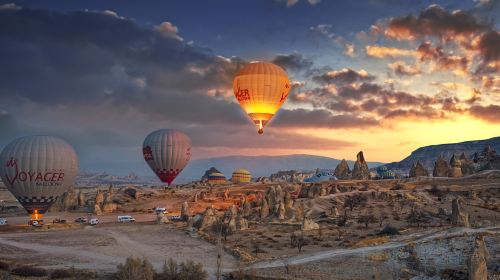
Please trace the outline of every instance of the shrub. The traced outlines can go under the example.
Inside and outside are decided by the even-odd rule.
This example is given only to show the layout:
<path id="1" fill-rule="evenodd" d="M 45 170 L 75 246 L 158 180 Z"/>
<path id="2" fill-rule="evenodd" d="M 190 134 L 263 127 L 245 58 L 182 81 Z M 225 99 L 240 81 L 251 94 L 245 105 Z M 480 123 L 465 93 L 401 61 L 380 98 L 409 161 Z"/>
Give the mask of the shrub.
<path id="1" fill-rule="evenodd" d="M 156 280 L 204 280 L 208 277 L 207 273 L 203 269 L 202 263 L 196 263 L 190 260 L 186 262 L 177 263 L 177 262 L 169 258 L 168 262 L 165 262 L 161 273 L 157 275 Z"/>
<path id="2" fill-rule="evenodd" d="M 400 234 L 399 230 L 394 227 L 387 225 L 377 234 L 382 235 L 400 235 Z"/>
<path id="3" fill-rule="evenodd" d="M 45 269 L 32 266 L 23 265 L 15 268 L 12 270 L 12 274 L 24 277 L 40 277 L 47 276 L 48 273 Z"/>
<path id="4" fill-rule="evenodd" d="M 7 271 L 0 271 L 0 280 L 12 280 L 13 278 L 9 272 Z"/>
<path id="5" fill-rule="evenodd" d="M 9 263 L 2 261 L 0 261 L 0 270 L 9 271 L 10 271 L 10 267 Z"/>
<path id="6" fill-rule="evenodd" d="M 129 257 L 124 264 L 118 265 L 118 270 L 115 275 L 115 279 L 120 280 L 134 280 L 138 279 L 145 280 L 153 280 L 154 278 L 155 272 L 150 262 L 145 258 L 137 258 Z"/>
<path id="7" fill-rule="evenodd" d="M 70 270 L 61 269 L 57 269 L 53 271 L 52 272 L 50 275 L 50 279 L 57 279 L 72 278 L 73 276 L 73 272 Z"/>

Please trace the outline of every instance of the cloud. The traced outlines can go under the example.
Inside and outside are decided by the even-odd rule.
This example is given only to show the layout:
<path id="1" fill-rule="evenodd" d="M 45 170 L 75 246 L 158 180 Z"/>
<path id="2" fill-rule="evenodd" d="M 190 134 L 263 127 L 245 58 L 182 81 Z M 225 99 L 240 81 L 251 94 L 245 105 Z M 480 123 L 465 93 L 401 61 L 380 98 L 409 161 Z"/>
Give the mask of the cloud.
<path id="1" fill-rule="evenodd" d="M 367 45 L 366 47 L 365 45 L 365 50 L 368 56 L 379 58 L 389 57 L 393 57 L 406 56 L 415 57 L 417 54 L 417 52 L 413 50 L 396 48 L 392 47 L 388 47 L 375 45 Z"/>
<path id="2" fill-rule="evenodd" d="M 299 1 L 300 0 L 274 0 L 281 3 L 285 3 L 286 5 L 286 7 L 291 7 L 296 5 Z M 320 3 L 322 1 L 320 0 L 308 0 L 306 1 L 309 5 L 314 6 Z"/>
<path id="3" fill-rule="evenodd" d="M 371 81 L 376 78 L 372 75 L 368 74 L 365 70 L 362 69 L 358 71 L 348 68 L 343 68 L 342 70 L 334 71 L 330 71 L 317 76 L 313 76 L 312 79 L 317 82 L 323 84 L 344 84 Z"/>
<path id="4" fill-rule="evenodd" d="M 272 122 L 273 126 L 282 127 L 327 128 L 332 128 L 336 129 L 343 128 L 348 129 L 354 128 L 375 127 L 380 123 L 373 119 L 360 117 L 350 114 L 341 114 L 335 115 L 328 110 L 318 109 L 314 110 L 300 109 L 302 108 L 290 110 L 284 109 L 279 111 L 278 116 L 279 118 Z"/>
<path id="5" fill-rule="evenodd" d="M 410 65 L 403 61 L 395 61 L 395 62 L 388 64 L 388 66 L 396 75 L 401 76 L 412 76 L 417 75 L 421 73 L 421 71 L 418 67 L 411 65 Z"/>
<path id="6" fill-rule="evenodd" d="M 257 147 L 255 128 L 236 102 L 232 93 L 232 82 L 234 74 L 247 62 L 237 57 L 227 58 L 215 55 L 211 50 L 185 42 L 172 22 L 164 22 L 152 28 L 140 25 L 132 20 L 120 17 L 109 11 L 64 12 L 10 7 L 0 9 L 0 105 L 0 146 L 19 136 L 33 134 L 53 134 L 66 138 L 74 145 L 81 156 L 83 166 L 102 166 L 112 168 L 108 163 L 121 168 L 143 165 L 139 148 L 143 139 L 150 131 L 161 128 L 176 128 L 186 131 L 198 146 L 212 146 L 216 143 L 227 143 L 235 152 L 239 148 Z M 333 139 L 318 139 L 288 131 L 286 135 L 288 143 L 312 143 L 308 148 L 331 146 L 343 143 Z M 275 59 L 295 71 L 313 66 L 308 59 L 295 53 L 280 56 Z M 265 144 L 268 148 L 285 146 L 291 149 L 301 147 L 276 140 Z M 294 127 L 291 123 L 286 125 L 286 129 Z M 295 127 L 307 124 L 298 122 Z"/>
<path id="7" fill-rule="evenodd" d="M 491 30 L 485 33 L 480 36 L 477 40 L 474 47 L 481 54 L 483 58 L 485 63 L 493 61 L 500 61 L 500 32 Z"/>
<path id="8" fill-rule="evenodd" d="M 432 43 L 428 41 L 421 43 L 417 50 L 421 61 L 433 61 L 437 63 L 438 70 L 452 71 L 456 74 L 462 75 L 466 75 L 468 71 L 469 64 L 470 62 L 468 58 L 464 56 L 452 55 L 447 54 L 443 51 L 443 47 L 432 47 Z"/>
<path id="9" fill-rule="evenodd" d="M 182 39 L 178 34 L 178 28 L 170 22 L 162 22 L 161 24 L 155 27 L 156 30 L 164 36 L 169 38 L 173 38 L 180 41 L 183 41 L 183 37 Z"/>
<path id="10" fill-rule="evenodd" d="M 345 55 L 350 57 L 354 57 L 355 48 L 354 44 L 350 44 L 348 43 L 344 46 L 345 48 L 344 53 Z"/>
<path id="11" fill-rule="evenodd" d="M 313 63 L 312 59 L 306 58 L 301 54 L 297 52 L 293 53 L 288 55 L 277 55 L 272 62 L 284 68 L 285 70 L 290 71 L 310 73 L 313 69 Z"/>
<path id="12" fill-rule="evenodd" d="M 411 15 L 390 19 L 384 32 L 387 37 L 400 40 L 413 40 L 430 35 L 436 36 L 444 40 L 450 40 L 456 37 L 461 36 L 467 37 L 468 36 L 484 30 L 488 28 L 488 24 L 482 22 L 466 11 L 457 10 L 449 12 L 438 5 L 432 5 L 420 12 L 417 16 Z"/>
<path id="13" fill-rule="evenodd" d="M 500 123 L 500 106 L 491 104 L 493 105 L 483 106 L 472 106 L 470 109 L 470 114 L 477 118 L 481 119 L 488 122 L 495 123 Z"/>

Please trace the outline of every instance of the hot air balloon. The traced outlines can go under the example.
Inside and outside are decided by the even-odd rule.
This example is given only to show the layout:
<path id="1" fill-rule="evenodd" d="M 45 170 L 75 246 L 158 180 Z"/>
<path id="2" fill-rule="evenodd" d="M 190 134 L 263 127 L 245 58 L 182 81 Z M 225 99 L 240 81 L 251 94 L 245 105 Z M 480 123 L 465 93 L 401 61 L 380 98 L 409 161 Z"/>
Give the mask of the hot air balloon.
<path id="1" fill-rule="evenodd" d="M 247 65 L 237 73 L 234 79 L 233 86 L 234 93 L 241 106 L 258 128 L 258 133 L 262 134 L 265 126 L 279 109 L 287 98 L 290 90 L 290 82 L 286 72 L 280 67 L 274 64 L 266 62 L 255 62 Z"/>
<path id="2" fill-rule="evenodd" d="M 227 182 L 225 175 L 223 173 L 215 172 L 210 174 L 209 173 L 208 179 L 208 183 L 212 184 L 225 183 Z"/>
<path id="3" fill-rule="evenodd" d="M 0 155 L 0 175 L 4 184 L 31 216 L 32 219 L 37 220 L 42 218 L 45 213 L 56 200 L 60 196 L 74 183 L 78 167 L 78 163 L 77 156 L 73 148 L 65 141 L 59 138 L 48 136 L 28 136 L 16 140 L 12 142 L 5 147 Z"/>
<path id="4" fill-rule="evenodd" d="M 143 156 L 147 163 L 159 178 L 161 181 L 170 185 L 189 162 L 191 155 L 191 141 L 189 137 L 183 133 L 172 129 L 163 129 L 152 132 L 148 135 L 144 141 L 143 146 Z"/>
<path id="5" fill-rule="evenodd" d="M 237 169 L 239 170 L 235 170 L 232 174 L 232 178 L 231 179 L 233 183 L 246 183 L 251 181 L 251 174 L 248 170 L 242 169 Z"/>

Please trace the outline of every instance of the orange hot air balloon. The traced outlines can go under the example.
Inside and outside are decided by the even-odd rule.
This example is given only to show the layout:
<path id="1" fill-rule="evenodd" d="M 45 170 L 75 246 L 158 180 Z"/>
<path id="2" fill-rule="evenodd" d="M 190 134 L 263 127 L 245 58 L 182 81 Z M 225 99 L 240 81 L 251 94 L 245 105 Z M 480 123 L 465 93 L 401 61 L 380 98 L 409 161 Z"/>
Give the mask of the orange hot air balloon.
<path id="1" fill-rule="evenodd" d="M 255 62 L 247 65 L 240 71 L 236 75 L 234 79 L 233 86 L 234 93 L 241 106 L 249 116 L 258 128 L 258 133 L 262 134 L 265 126 L 279 109 L 285 101 L 290 90 L 290 82 L 286 72 L 280 67 L 274 64 L 266 62 Z"/>

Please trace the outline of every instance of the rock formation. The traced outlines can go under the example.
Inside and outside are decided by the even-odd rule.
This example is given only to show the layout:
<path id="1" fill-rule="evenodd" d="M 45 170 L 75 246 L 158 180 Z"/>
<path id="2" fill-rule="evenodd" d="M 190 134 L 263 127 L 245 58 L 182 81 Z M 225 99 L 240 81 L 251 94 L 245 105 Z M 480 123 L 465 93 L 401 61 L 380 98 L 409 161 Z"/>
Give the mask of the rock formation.
<path id="1" fill-rule="evenodd" d="M 456 198 L 452 200 L 452 210 L 451 221 L 453 225 L 463 227 L 470 227 L 468 216 L 468 214 L 462 209 L 460 200 Z"/>
<path id="2" fill-rule="evenodd" d="M 427 170 L 420 161 L 417 161 L 412 167 L 410 170 L 409 177 L 430 176 Z"/>
<path id="3" fill-rule="evenodd" d="M 238 215 L 236 219 L 236 226 L 237 230 L 245 230 L 249 228 L 248 223 L 248 222 L 242 215 Z"/>
<path id="4" fill-rule="evenodd" d="M 267 201 L 267 199 L 263 198 L 265 199 L 262 199 L 260 211 L 260 218 L 263 219 L 267 218 L 269 215 L 270 214 L 269 205 Z"/>
<path id="5" fill-rule="evenodd" d="M 463 152 L 460 157 L 461 167 L 462 174 L 465 176 L 473 174 L 475 171 L 474 162 L 470 159 L 467 156 L 464 152 Z"/>
<path id="6" fill-rule="evenodd" d="M 345 180 L 349 179 L 351 171 L 345 159 L 342 159 L 342 160 L 336 167 L 334 171 L 334 175 L 339 179 L 341 180 Z"/>
<path id="7" fill-rule="evenodd" d="M 99 205 L 97 204 L 95 204 L 94 207 L 93 213 L 96 215 L 102 215 L 102 211 Z"/>
<path id="8" fill-rule="evenodd" d="M 489 256 L 489 254 L 485 245 L 484 238 L 481 236 L 477 236 L 474 243 L 474 247 L 472 253 L 469 258 L 467 263 L 468 269 L 468 280 L 488 280 L 487 263 Z"/>
<path id="9" fill-rule="evenodd" d="M 245 200 L 242 205 L 242 216 L 245 218 L 249 217 L 252 213 L 252 208 L 250 202 L 249 202 L 246 200 Z"/>
<path id="10" fill-rule="evenodd" d="M 441 154 L 437 159 L 434 165 L 433 173 L 433 177 L 447 177 L 449 173 L 449 169 L 450 169 L 448 164 L 443 158 Z"/>
<path id="11" fill-rule="evenodd" d="M 115 203 L 111 202 L 106 202 L 101 206 L 102 212 L 106 213 L 110 213 L 116 211 L 118 207 L 119 206 Z"/>
<path id="12" fill-rule="evenodd" d="M 211 207 L 210 207 L 206 209 L 202 216 L 201 224 L 200 225 L 200 229 L 206 229 L 214 225 L 217 221 L 217 217 L 215 213 L 215 210 Z"/>
<path id="13" fill-rule="evenodd" d="M 461 168 L 461 161 L 454 155 L 453 155 L 450 160 L 450 166 L 449 177 L 461 177 L 463 176 Z"/>
<path id="14" fill-rule="evenodd" d="M 305 231 L 310 230 L 316 230 L 320 228 L 319 224 L 318 224 L 315 222 L 310 218 L 304 218 L 302 224 L 301 229 Z"/>
<path id="15" fill-rule="evenodd" d="M 354 165 L 352 173 L 352 179 L 357 180 L 366 180 L 370 179 L 370 174 L 368 168 L 367 162 L 366 162 L 362 151 L 360 151 L 357 155 L 357 159 Z"/>
<path id="16" fill-rule="evenodd" d="M 190 216 L 191 218 L 191 213 L 187 201 L 184 201 L 181 207 L 181 220 L 186 221 L 187 221 Z"/>
<path id="17" fill-rule="evenodd" d="M 484 170 L 499 170 L 500 168 L 500 155 L 497 155 L 496 151 L 490 146 L 488 146 L 480 153 L 476 153 L 474 156 L 474 161 L 477 165 L 477 170 L 481 171 Z"/>
<path id="18" fill-rule="evenodd" d="M 86 205 L 85 196 L 83 192 L 81 191 L 79 191 L 78 196 L 78 206 L 81 207 L 85 206 Z"/>
<path id="19" fill-rule="evenodd" d="M 71 189 L 63 193 L 56 201 L 52 206 L 49 211 L 65 211 L 74 210 L 79 207 L 78 206 L 78 197 L 76 193 L 74 188 L 71 188 Z"/>
<path id="20" fill-rule="evenodd" d="M 284 220 L 286 216 L 286 212 L 284 202 L 281 202 L 279 205 L 278 211 L 277 215 L 279 220 Z"/>
<path id="21" fill-rule="evenodd" d="M 298 200 L 295 204 L 294 202 L 295 217 L 295 221 L 300 222 L 302 222 L 305 216 L 305 211 L 303 203 L 299 201 Z"/>

